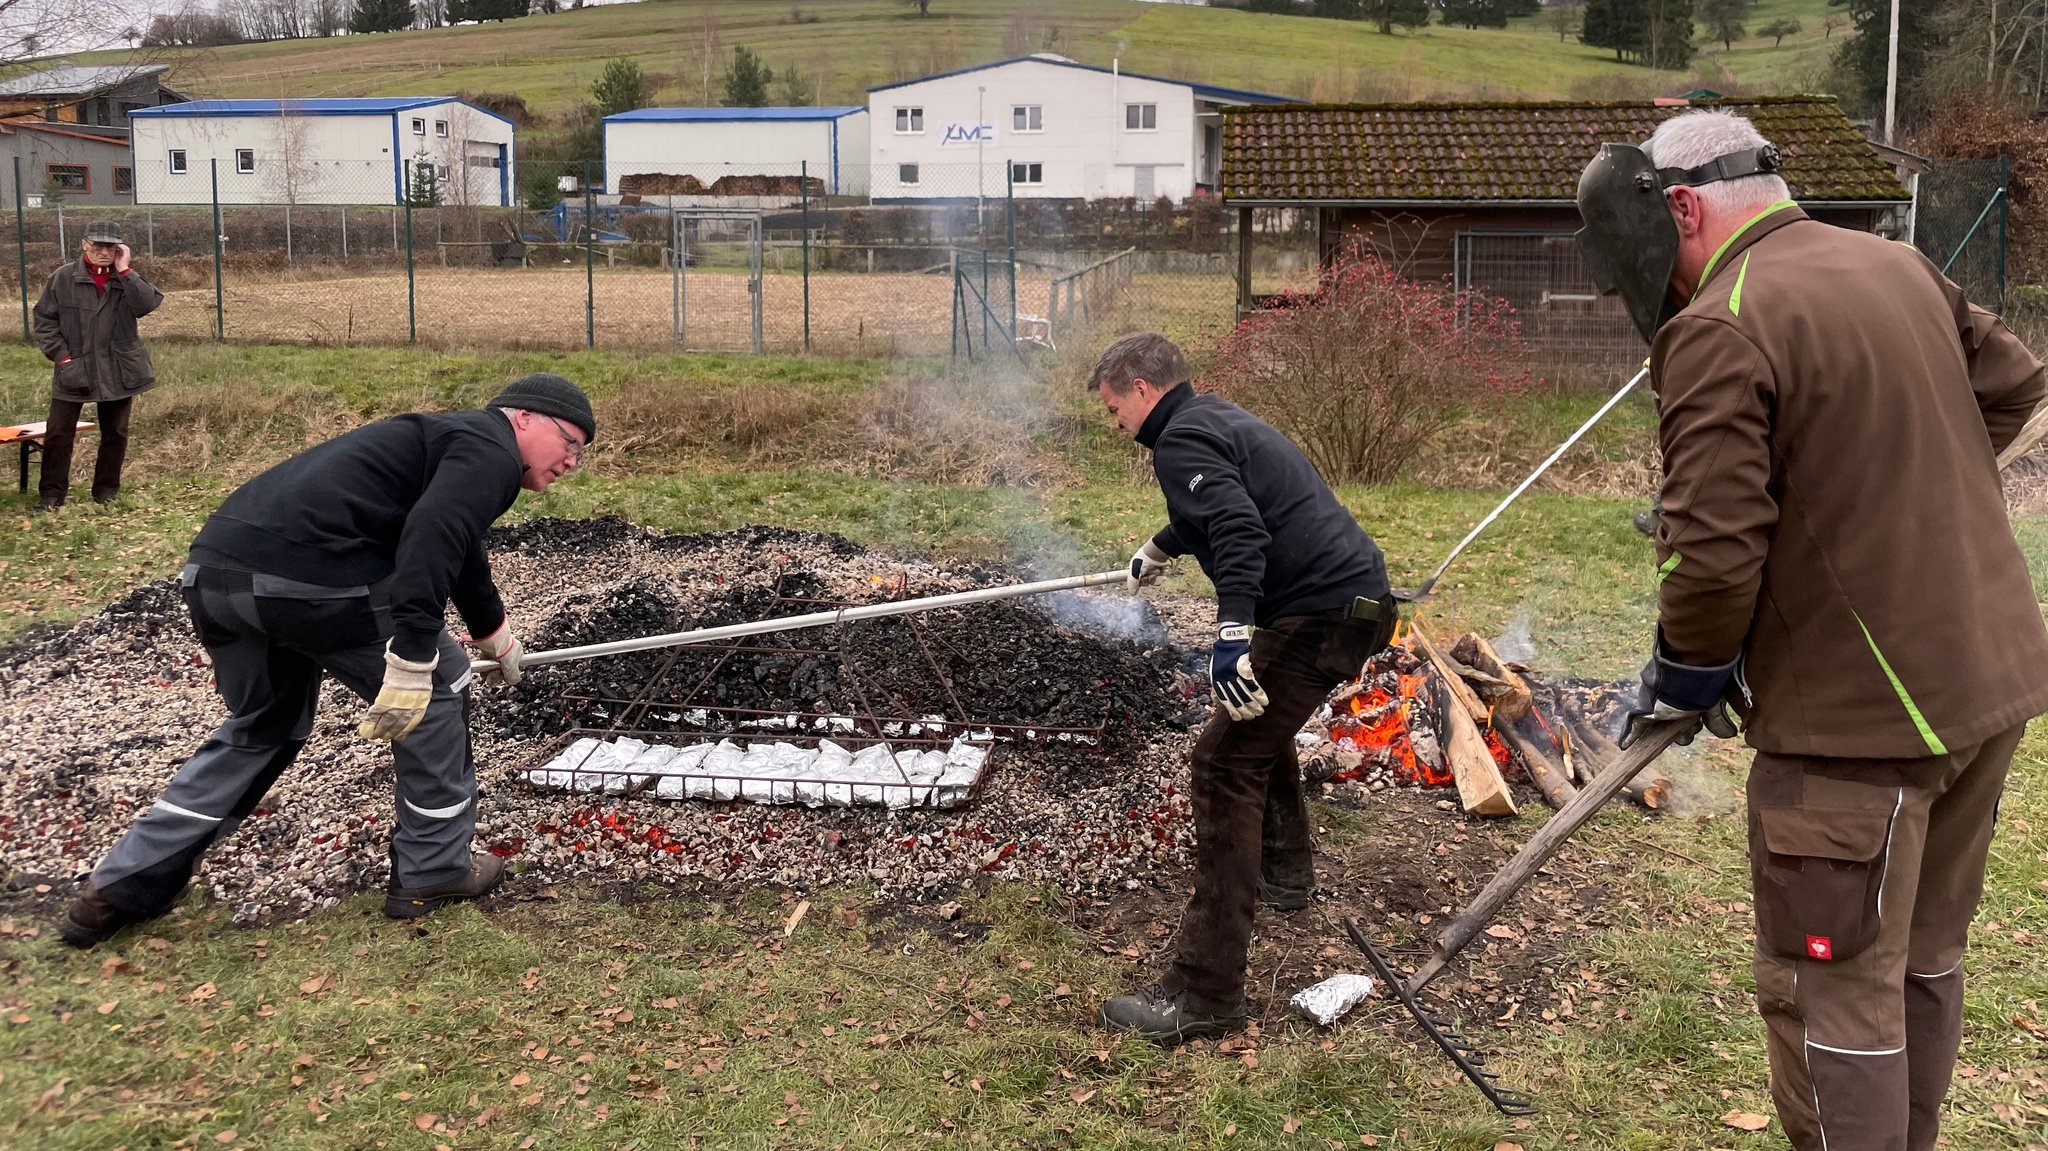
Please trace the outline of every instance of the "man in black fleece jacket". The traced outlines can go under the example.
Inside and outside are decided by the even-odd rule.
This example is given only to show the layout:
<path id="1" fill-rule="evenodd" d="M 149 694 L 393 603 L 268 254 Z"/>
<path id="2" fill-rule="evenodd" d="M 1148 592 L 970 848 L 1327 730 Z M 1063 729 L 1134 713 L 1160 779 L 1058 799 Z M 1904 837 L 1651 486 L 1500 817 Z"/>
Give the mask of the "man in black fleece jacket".
<path id="1" fill-rule="evenodd" d="M 1196 742 L 1189 769 L 1197 837 L 1195 893 L 1181 921 L 1174 965 L 1160 982 L 1102 1004 L 1101 1023 L 1167 1044 L 1225 1034 L 1242 1026 L 1244 968 L 1257 900 L 1287 911 L 1308 905 L 1314 874 L 1307 815 L 1293 737 L 1338 684 L 1358 675 L 1366 658 L 1387 644 L 1396 619 L 1382 553 L 1291 441 L 1256 417 L 1219 397 L 1195 394 L 1181 351 L 1163 335 L 1140 333 L 1119 339 L 1102 355 L 1089 380 L 1122 431 L 1153 451 L 1154 469 L 1167 503 L 1168 523 L 1131 557 L 1129 590 L 1154 582 L 1172 557 L 1192 554 L 1216 587 L 1219 614 L 1209 670 L 1218 707 Z"/>
<path id="2" fill-rule="evenodd" d="M 190 879 L 203 852 L 236 829 L 295 758 L 310 732 L 323 674 L 331 674 L 369 703 L 358 734 L 392 742 L 398 791 L 386 915 L 403 919 L 488 892 L 503 878 L 502 861 L 469 853 L 475 825 L 475 776 L 466 718 L 471 661 L 442 623 L 451 598 L 482 656 L 500 662 L 494 677 L 517 684 L 522 653 L 491 577 L 483 538 L 523 489 L 539 492 L 575 466 L 596 430 L 588 398 L 561 376 L 538 372 L 513 381 L 481 411 L 396 416 L 349 432 L 277 465 L 232 493 L 201 528 L 181 575 L 181 590 L 231 716 L 183 765 L 165 791 L 96 868 L 59 928 L 66 943 L 85 948 L 169 909 Z"/>

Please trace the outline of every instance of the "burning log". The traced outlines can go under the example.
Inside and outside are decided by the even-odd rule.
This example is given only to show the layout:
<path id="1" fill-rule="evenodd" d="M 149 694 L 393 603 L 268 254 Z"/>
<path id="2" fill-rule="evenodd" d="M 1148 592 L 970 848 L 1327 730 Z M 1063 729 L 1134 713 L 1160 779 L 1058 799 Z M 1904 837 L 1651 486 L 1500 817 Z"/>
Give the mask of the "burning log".
<path id="1" fill-rule="evenodd" d="M 1473 717 L 1486 715 L 1486 708 L 1422 631 L 1410 621 L 1409 641 L 1415 650 L 1427 657 L 1451 698 L 1442 711 L 1446 736 L 1444 754 L 1454 774 L 1463 806 L 1468 815 L 1505 816 L 1519 814 L 1492 752 Z"/>
<path id="2" fill-rule="evenodd" d="M 1597 771 L 1621 757 L 1622 749 L 1585 715 L 1584 711 L 1569 701 L 1564 701 L 1561 710 L 1569 708 L 1580 743 L 1578 758 L 1584 770 Z M 1661 777 L 1646 779 L 1637 776 L 1622 788 L 1622 794 L 1637 805 L 1650 810 L 1662 810 L 1669 801 L 1673 784 L 1670 779 Z"/>
<path id="3" fill-rule="evenodd" d="M 1466 632 L 1452 644 L 1449 655 L 1466 669 L 1464 679 L 1490 707 L 1498 726 L 1506 726 L 1499 721 L 1516 721 L 1529 714 L 1533 706 L 1533 694 L 1527 682 L 1501 659 L 1489 643 L 1475 633 Z"/>
<path id="4" fill-rule="evenodd" d="M 1539 749 L 1536 743 L 1511 724 L 1500 724 L 1494 729 L 1520 759 L 1531 781 L 1538 789 L 1544 800 L 1554 809 L 1560 809 L 1578 795 L 1577 789 L 1567 778 L 1565 772 Z"/>

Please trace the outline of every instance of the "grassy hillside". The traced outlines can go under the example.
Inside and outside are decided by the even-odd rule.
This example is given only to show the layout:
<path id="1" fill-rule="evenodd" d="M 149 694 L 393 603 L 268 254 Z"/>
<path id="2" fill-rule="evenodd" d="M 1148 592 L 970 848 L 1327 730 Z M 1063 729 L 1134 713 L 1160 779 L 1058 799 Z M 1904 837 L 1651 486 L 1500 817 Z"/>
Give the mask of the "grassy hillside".
<path id="1" fill-rule="evenodd" d="M 733 46 L 747 44 L 779 71 L 793 65 L 817 80 L 820 103 L 862 103 L 867 87 L 1044 49 L 1105 66 L 1115 57 L 1128 69 L 1325 100 L 1423 99 L 1454 96 L 1513 98 L 1619 97 L 1681 91 L 1699 84 L 1755 92 L 1812 90 L 1819 85 L 1831 45 L 1823 29 L 1827 0 L 1760 0 L 1752 29 L 1784 15 L 1802 20 L 1805 30 L 1778 46 L 1758 37 L 1703 52 L 1692 73 L 1656 72 L 1617 63 L 1606 53 L 1559 37 L 1546 15 L 1517 20 L 1509 29 L 1472 31 L 1438 26 L 1384 37 L 1369 25 L 1120 0 L 936 0 L 927 18 L 897 0 L 649 0 L 495 24 L 361 37 L 269 43 L 181 53 L 171 58 L 173 84 L 200 96 L 281 97 L 516 92 L 542 117 L 558 116 L 580 101 L 608 58 L 631 55 L 656 79 L 658 104 L 718 103 L 718 74 Z"/>

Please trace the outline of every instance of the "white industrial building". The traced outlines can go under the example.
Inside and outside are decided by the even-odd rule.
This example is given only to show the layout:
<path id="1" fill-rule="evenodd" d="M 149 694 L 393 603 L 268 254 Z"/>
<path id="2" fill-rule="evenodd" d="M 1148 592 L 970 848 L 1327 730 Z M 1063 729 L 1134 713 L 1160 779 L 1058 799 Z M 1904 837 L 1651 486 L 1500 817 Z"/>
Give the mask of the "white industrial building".
<path id="1" fill-rule="evenodd" d="M 1183 199 L 1215 184 L 1221 164 L 1221 108 L 1226 105 L 1294 103 L 1288 97 L 1175 80 L 1083 64 L 1054 54 L 1037 54 L 869 89 L 872 159 L 870 194 L 875 201 L 944 200 L 1003 195 L 1007 183 L 1019 197 L 1090 199 L 1120 197 Z"/>
<path id="2" fill-rule="evenodd" d="M 516 202 L 512 121 L 493 112 L 453 97 L 202 100 L 130 111 L 136 204 L 211 203 L 217 172 L 219 201 L 234 204 L 395 204 L 405 202 L 409 186 L 419 204 L 430 186 L 433 199 L 446 206 L 510 206 Z"/>
<path id="3" fill-rule="evenodd" d="M 630 176 L 654 194 L 698 194 L 697 185 L 707 194 L 724 177 L 731 195 L 771 195 L 778 186 L 762 184 L 756 177 L 787 177 L 788 188 L 795 189 L 795 178 L 804 173 L 821 184 L 827 195 L 867 195 L 868 189 L 869 115 L 859 106 L 827 107 L 691 107 L 645 108 L 606 117 L 603 122 L 605 190 L 616 193 L 634 190 L 624 181 Z"/>

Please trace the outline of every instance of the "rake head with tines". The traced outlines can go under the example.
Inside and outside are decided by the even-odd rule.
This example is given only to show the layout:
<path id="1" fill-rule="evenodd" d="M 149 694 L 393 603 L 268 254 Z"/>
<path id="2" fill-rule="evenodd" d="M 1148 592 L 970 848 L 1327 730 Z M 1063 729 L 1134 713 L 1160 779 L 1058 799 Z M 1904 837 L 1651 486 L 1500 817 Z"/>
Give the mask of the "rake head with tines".
<path id="1" fill-rule="evenodd" d="M 1514 1091 L 1499 1085 L 1497 1076 L 1483 1066 L 1484 1058 L 1455 1028 L 1448 1020 L 1422 1006 L 1388 962 L 1366 939 L 1353 920 L 1347 918 L 1344 923 L 1347 936 L 1364 952 L 1379 978 L 1396 994 L 1429 1036 L 1467 1077 L 1503 1115 L 1515 1117 L 1533 1114 L 1538 1110 L 1533 1102 Z"/>

